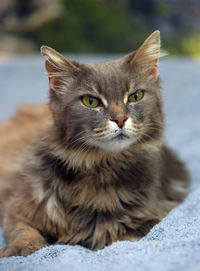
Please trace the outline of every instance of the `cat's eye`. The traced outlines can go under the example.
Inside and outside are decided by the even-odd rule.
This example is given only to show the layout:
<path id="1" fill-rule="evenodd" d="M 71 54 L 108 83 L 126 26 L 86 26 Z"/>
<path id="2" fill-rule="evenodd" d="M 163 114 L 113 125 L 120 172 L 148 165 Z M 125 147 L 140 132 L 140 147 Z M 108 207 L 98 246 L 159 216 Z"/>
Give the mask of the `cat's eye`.
<path id="1" fill-rule="evenodd" d="M 139 101 L 143 98 L 144 94 L 144 91 L 142 90 L 138 90 L 132 94 L 128 97 L 128 101 L 131 102 L 135 102 Z"/>
<path id="2" fill-rule="evenodd" d="M 88 107 L 93 108 L 98 107 L 100 104 L 101 103 L 99 99 L 91 96 L 83 96 L 82 99 L 83 104 Z"/>

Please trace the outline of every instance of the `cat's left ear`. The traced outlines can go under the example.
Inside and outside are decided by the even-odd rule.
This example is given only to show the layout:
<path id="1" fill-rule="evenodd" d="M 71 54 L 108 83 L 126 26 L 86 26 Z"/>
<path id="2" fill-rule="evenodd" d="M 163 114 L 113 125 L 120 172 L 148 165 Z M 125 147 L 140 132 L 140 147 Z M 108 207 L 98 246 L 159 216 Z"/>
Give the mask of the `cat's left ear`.
<path id="1" fill-rule="evenodd" d="M 46 59 L 46 60 L 45 64 L 49 79 L 50 87 L 50 89 L 57 91 L 60 89 L 59 87 L 62 83 L 63 80 L 71 79 L 80 71 L 78 66 L 68 60 L 63 56 L 55 50 L 47 46 L 42 46 L 41 49 L 41 53 Z"/>
<path id="2" fill-rule="evenodd" d="M 140 71 L 142 71 L 146 76 L 151 75 L 156 78 L 157 78 L 159 74 L 157 68 L 158 63 L 160 55 L 160 31 L 157 30 L 152 33 L 144 42 L 135 53 L 134 51 L 133 53 L 128 55 L 128 59 L 129 65 L 133 66 Z"/>

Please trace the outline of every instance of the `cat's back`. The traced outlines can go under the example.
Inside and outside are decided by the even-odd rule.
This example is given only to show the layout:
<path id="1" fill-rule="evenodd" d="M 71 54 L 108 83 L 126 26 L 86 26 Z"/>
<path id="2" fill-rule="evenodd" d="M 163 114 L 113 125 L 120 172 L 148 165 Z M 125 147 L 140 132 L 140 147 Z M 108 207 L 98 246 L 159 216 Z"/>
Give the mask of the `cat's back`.
<path id="1" fill-rule="evenodd" d="M 26 146 L 32 139 L 36 135 L 41 132 L 46 125 L 50 119 L 49 111 L 47 105 L 36 105 L 29 104 L 21 106 L 17 111 L 15 115 L 9 120 L 0 123 L 0 210 L 1 208 L 1 202 L 4 198 L 8 196 L 10 188 L 15 180 L 15 174 L 19 171 L 20 167 L 20 155 L 23 151 Z"/>
<path id="2" fill-rule="evenodd" d="M 21 106 L 17 111 L 15 115 L 11 119 L 4 122 L 0 123 L 0 171 L 6 164 L 10 159 L 14 159 L 32 139 L 36 135 L 42 130 L 50 118 L 49 109 L 48 111 L 47 105 L 36 105 L 29 104 Z"/>

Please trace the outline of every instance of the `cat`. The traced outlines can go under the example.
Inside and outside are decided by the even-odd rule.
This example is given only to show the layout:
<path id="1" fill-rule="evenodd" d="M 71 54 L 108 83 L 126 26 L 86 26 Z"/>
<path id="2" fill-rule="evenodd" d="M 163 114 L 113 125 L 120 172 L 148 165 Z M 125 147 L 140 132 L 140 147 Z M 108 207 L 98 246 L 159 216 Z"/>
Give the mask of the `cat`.
<path id="1" fill-rule="evenodd" d="M 10 150 L 0 147 L 1 166 L 0 171 L 1 218 L 6 239 L 8 244 L 0 250 L 0 257 L 19 255 L 26 256 L 50 244 L 78 244 L 94 250 L 101 249 L 118 240 L 125 240 L 136 241 L 142 237 L 172 209 L 180 203 L 188 193 L 189 187 L 189 175 L 185 166 L 169 148 L 163 142 L 164 118 L 161 91 L 161 84 L 157 66 L 160 54 L 160 32 L 155 30 L 138 49 L 120 59 L 101 63 L 85 64 L 74 61 L 69 61 L 53 49 L 46 46 L 41 46 L 41 53 L 46 59 L 45 65 L 48 74 L 50 89 L 48 108 L 44 107 L 25 107 L 16 117 L 6 124 L 0 124 L 0 144 L 10 146 Z M 17 132 L 17 140 L 13 135 Z"/>

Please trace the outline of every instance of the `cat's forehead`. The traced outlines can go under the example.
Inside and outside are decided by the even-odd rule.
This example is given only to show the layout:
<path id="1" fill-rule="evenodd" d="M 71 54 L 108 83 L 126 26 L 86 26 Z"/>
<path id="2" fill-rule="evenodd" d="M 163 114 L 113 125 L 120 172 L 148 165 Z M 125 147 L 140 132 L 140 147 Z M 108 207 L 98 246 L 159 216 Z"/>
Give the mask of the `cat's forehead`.
<path id="1" fill-rule="evenodd" d="M 103 62 L 93 63 L 86 64 L 94 73 L 100 77 L 104 77 L 109 78 L 109 76 L 112 76 L 118 73 L 122 73 L 121 72 L 123 68 L 123 61 L 120 59 L 118 59 L 116 60 L 107 61 Z"/>
<path id="2" fill-rule="evenodd" d="M 89 83 L 96 87 L 97 90 L 106 96 L 111 96 L 111 94 L 113 98 L 113 93 L 115 93 L 117 98 L 120 94 L 122 95 L 129 89 L 131 80 L 130 76 L 126 70 L 123 65 L 123 62 L 120 60 L 113 60 L 115 61 L 110 61 L 98 63 L 86 64 L 89 69 Z"/>

